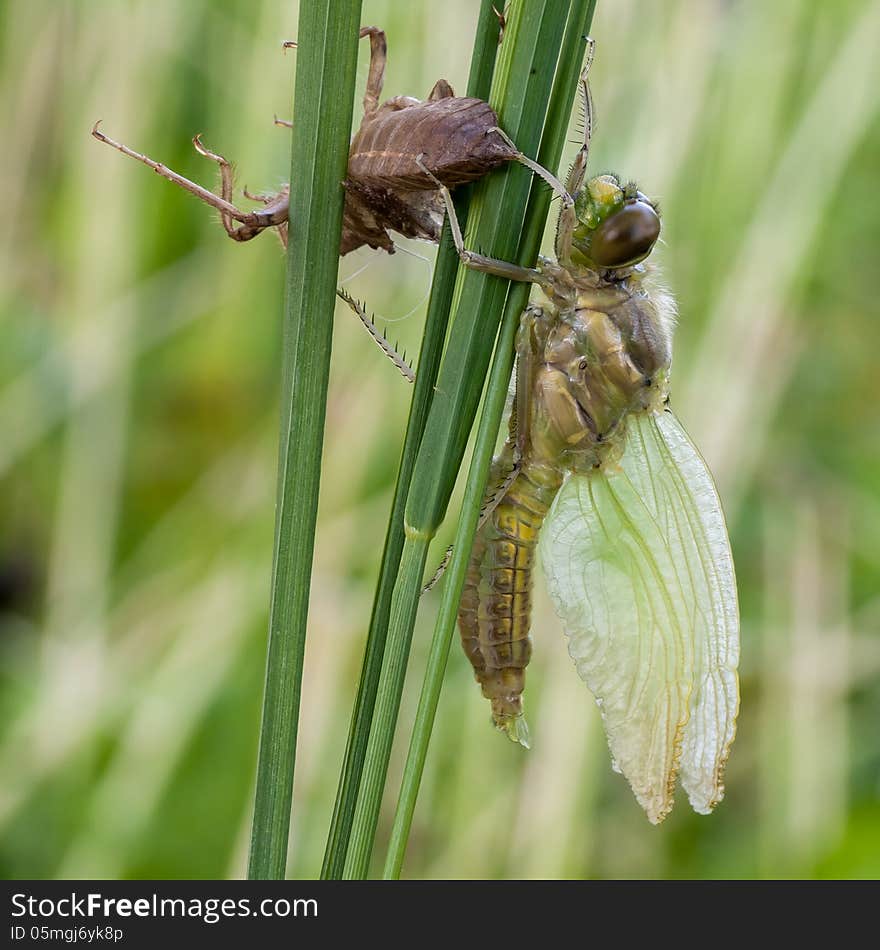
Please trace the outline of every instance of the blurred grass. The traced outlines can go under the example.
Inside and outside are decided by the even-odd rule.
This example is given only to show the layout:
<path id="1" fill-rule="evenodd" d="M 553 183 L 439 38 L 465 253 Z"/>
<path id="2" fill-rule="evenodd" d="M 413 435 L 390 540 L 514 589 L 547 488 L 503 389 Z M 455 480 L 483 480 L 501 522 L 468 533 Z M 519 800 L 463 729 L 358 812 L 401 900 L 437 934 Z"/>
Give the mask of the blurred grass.
<path id="1" fill-rule="evenodd" d="M 239 184 L 271 189 L 286 175 L 286 137 L 272 128 L 272 113 L 285 111 L 293 62 L 279 44 L 294 35 L 297 11 L 292 3 L 46 2 L 0 4 L 0 121 L 11 131 L 0 169 L 0 664 L 0 871 L 5 876 L 242 876 L 246 857 L 265 645 L 277 423 L 282 255 L 268 236 L 243 247 L 228 241 L 206 208 L 88 137 L 91 123 L 206 183 L 214 170 L 189 148 L 193 132 L 239 163 Z M 663 270 L 681 305 L 672 393 L 677 410 L 708 458 L 727 504 L 743 608 L 743 705 L 724 802 L 708 820 L 679 807 L 659 830 L 648 826 L 620 777 L 612 774 L 594 704 L 575 675 L 539 579 L 529 689 L 534 749 L 525 755 L 493 733 L 464 656 L 454 647 L 403 874 L 413 877 L 880 877 L 880 426 L 875 393 L 878 302 L 872 271 L 880 249 L 877 3 L 852 0 L 829 7 L 817 1 L 637 4 L 629 0 L 596 11 L 594 172 L 615 169 L 661 200 L 664 222 Z M 409 394 L 347 312 L 337 319 L 301 721 L 291 874 L 315 875 L 320 865 L 362 650 Z M 464 89 L 468 45 L 435 41 L 473 30 L 471 4 L 457 0 L 438 6 L 364 1 L 364 19 L 389 31 L 387 94 L 425 94 L 439 75 Z M 377 261 L 348 283 L 413 351 L 421 333 L 421 310 L 401 320 L 426 294 L 430 276 L 423 262 L 400 254 Z M 401 718 L 411 722 L 437 597 L 422 607 Z M 405 747 L 394 752 L 389 787 L 396 790 Z M 342 261 L 343 277 L 372 258 Z"/>

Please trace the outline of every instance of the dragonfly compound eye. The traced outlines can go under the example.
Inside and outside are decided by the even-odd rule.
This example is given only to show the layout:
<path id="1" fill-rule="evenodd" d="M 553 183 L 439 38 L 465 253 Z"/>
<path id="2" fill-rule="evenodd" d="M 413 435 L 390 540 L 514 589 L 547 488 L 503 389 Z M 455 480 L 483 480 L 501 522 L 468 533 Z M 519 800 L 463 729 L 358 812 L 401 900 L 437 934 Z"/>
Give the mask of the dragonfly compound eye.
<path id="1" fill-rule="evenodd" d="M 660 219 L 653 207 L 646 202 L 637 200 L 626 204 L 622 209 L 609 217 L 595 230 L 590 245 L 590 256 L 595 263 L 602 267 L 614 268 L 634 264 L 644 259 L 650 252 L 660 233 Z"/>

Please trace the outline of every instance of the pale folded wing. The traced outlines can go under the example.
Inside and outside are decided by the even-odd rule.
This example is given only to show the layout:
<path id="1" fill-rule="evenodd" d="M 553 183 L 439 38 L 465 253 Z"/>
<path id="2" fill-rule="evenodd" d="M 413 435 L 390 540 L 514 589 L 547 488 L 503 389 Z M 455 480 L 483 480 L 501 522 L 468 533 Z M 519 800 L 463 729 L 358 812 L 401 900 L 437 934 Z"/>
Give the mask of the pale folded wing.
<path id="1" fill-rule="evenodd" d="M 637 414 L 629 418 L 621 462 L 569 477 L 557 495 L 542 531 L 540 552 L 552 600 L 562 620 L 577 671 L 593 693 L 601 710 L 615 768 L 625 775 L 652 823 L 660 822 L 671 808 L 677 771 L 695 811 L 707 814 L 723 796 L 722 773 L 734 735 L 738 701 L 739 618 L 734 570 L 723 513 L 710 472 L 674 415 L 669 411 Z"/>

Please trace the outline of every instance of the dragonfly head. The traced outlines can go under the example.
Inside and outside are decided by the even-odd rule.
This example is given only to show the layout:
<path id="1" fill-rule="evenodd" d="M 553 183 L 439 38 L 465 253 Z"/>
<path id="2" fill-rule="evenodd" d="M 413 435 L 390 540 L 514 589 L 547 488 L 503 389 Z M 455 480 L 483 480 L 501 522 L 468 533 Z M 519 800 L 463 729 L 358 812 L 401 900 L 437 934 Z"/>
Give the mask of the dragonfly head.
<path id="1" fill-rule="evenodd" d="M 622 184 L 616 176 L 607 174 L 591 178 L 575 198 L 575 210 L 577 221 L 572 240 L 574 259 L 581 258 L 584 264 L 605 270 L 628 267 L 645 259 L 650 253 L 660 234 L 660 219 L 655 205 L 632 183 Z"/>

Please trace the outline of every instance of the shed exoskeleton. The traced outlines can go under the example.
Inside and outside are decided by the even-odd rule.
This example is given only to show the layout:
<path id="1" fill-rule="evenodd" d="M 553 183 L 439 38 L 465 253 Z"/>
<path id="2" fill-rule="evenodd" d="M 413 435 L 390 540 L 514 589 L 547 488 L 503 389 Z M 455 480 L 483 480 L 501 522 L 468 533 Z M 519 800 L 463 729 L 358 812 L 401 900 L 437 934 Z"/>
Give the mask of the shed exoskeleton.
<path id="1" fill-rule="evenodd" d="M 359 130 L 352 139 L 347 172 L 340 252 L 341 256 L 364 245 L 394 253 L 390 230 L 406 237 L 438 242 L 443 221 L 444 205 L 436 181 L 449 188 L 475 180 L 510 161 L 520 161 L 545 179 L 565 197 L 564 190 L 555 177 L 522 154 L 498 126 L 497 116 L 487 102 L 473 97 L 457 97 L 445 79 L 438 80 L 425 101 L 409 96 L 396 96 L 379 105 L 388 53 L 385 32 L 377 27 L 362 27 L 359 36 L 370 38 L 370 63 L 363 103 L 364 113 Z M 218 165 L 220 173 L 219 195 L 104 134 L 97 122 L 91 131 L 94 137 L 144 164 L 216 209 L 228 236 L 239 242 L 249 241 L 268 228 L 276 228 L 283 245 L 287 240 L 289 213 L 289 185 L 273 194 L 245 196 L 264 205 L 259 211 L 242 211 L 233 204 L 233 166 L 221 155 L 206 147 L 198 134 L 192 141 L 198 152 Z"/>

